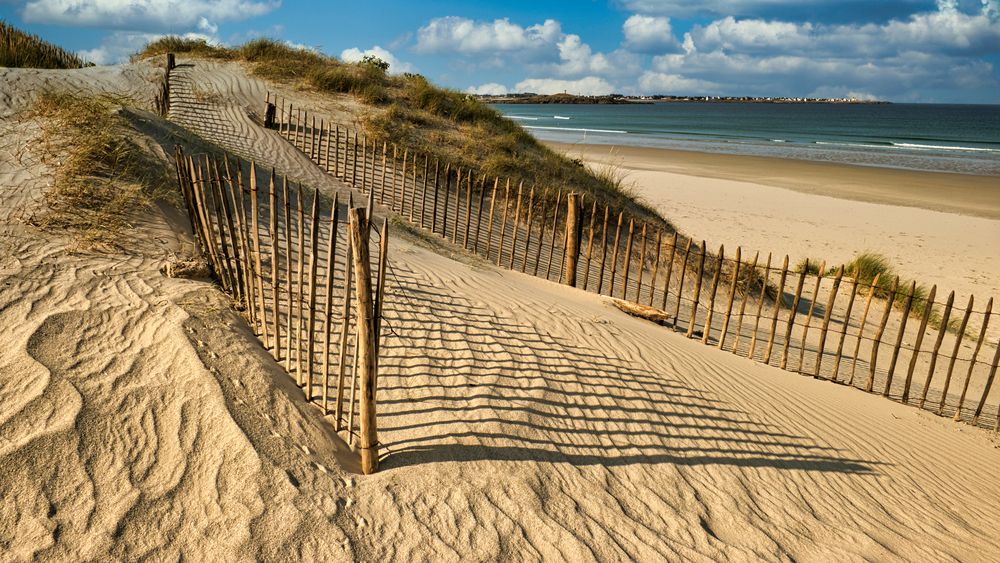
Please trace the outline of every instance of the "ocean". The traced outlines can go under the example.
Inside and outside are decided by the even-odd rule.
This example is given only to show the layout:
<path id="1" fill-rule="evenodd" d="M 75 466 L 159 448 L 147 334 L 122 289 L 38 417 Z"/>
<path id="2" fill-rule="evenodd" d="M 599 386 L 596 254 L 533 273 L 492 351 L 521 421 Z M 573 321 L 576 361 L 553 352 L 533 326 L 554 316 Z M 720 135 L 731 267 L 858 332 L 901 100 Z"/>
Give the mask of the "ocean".
<path id="1" fill-rule="evenodd" d="M 607 105 L 496 104 L 492 106 L 542 140 L 562 142 L 652 147 L 732 154 L 755 155 L 895 168 L 1000 176 L 1000 105 L 888 104 L 799 104 L 670 102 L 651 104 Z"/>

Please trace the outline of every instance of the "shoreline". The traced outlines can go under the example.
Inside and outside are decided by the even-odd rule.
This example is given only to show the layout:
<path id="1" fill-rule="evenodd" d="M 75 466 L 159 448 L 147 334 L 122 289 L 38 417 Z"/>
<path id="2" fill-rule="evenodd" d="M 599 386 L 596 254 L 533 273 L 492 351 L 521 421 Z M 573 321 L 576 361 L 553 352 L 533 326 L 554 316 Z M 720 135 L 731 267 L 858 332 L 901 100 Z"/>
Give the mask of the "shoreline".
<path id="1" fill-rule="evenodd" d="M 731 253 L 739 246 L 747 257 L 759 251 L 762 261 L 771 252 L 777 257 L 788 255 L 792 265 L 804 258 L 827 260 L 829 265 L 846 263 L 860 252 L 873 251 L 886 256 L 899 275 L 929 285 L 938 284 L 940 296 L 954 289 L 958 303 L 974 294 L 977 303 L 1000 296 L 1000 189 L 997 178 L 862 167 L 836 163 L 818 163 L 752 156 L 707 154 L 656 148 L 615 147 L 596 145 L 545 145 L 596 168 L 610 164 L 618 168 L 635 195 L 655 208 L 680 231 L 701 240 L 714 249 L 722 245 Z"/>
<path id="2" fill-rule="evenodd" d="M 733 155 L 659 148 L 614 145 L 574 144 L 540 141 L 546 146 L 559 153 L 602 165 L 611 164 L 636 171 L 660 172 L 723 180 L 731 180 L 787 189 L 803 193 L 861 202 L 910 207 L 983 218 L 1000 220 L 1000 178 L 956 173 L 924 171 L 789 159 L 765 156 Z"/>

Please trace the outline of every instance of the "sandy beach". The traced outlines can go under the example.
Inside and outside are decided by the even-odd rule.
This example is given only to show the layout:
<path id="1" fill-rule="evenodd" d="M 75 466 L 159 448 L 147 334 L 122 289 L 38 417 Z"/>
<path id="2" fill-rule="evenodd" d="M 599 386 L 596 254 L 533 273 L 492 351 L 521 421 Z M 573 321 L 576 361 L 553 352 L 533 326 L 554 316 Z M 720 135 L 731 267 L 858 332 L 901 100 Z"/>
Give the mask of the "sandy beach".
<path id="1" fill-rule="evenodd" d="M 712 154 L 648 148 L 546 143 L 555 150 L 598 166 L 620 166 L 638 195 L 659 210 L 683 232 L 705 240 L 712 249 L 723 243 L 730 251 L 741 245 L 744 252 L 788 254 L 792 264 L 805 257 L 824 260 L 831 265 L 846 262 L 860 251 L 872 250 L 888 256 L 900 274 L 947 291 L 954 290 L 959 298 L 973 294 L 979 302 L 1000 294 L 1000 179 L 993 177 L 924 172 L 748 156 Z"/>

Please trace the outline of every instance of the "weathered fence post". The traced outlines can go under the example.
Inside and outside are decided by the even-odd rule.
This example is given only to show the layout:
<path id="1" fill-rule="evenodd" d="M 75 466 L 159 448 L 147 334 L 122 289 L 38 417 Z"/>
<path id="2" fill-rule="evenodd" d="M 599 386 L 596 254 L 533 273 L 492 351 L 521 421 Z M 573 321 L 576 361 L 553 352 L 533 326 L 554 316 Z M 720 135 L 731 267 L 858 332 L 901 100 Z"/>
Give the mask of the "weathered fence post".
<path id="1" fill-rule="evenodd" d="M 576 286 L 577 268 L 577 262 L 579 255 L 581 233 L 580 208 L 579 195 L 574 192 L 570 192 L 567 196 L 566 242 L 566 248 L 563 278 L 565 284 L 571 286 Z"/>
<path id="2" fill-rule="evenodd" d="M 368 221 L 366 213 L 362 207 L 349 210 L 349 219 L 357 303 L 357 343 L 361 391 L 359 408 L 360 412 L 360 427 L 359 446 L 361 457 L 361 467 L 364 474 L 372 474 L 377 470 L 378 458 L 375 389 L 376 372 L 375 357 L 375 344 L 372 294 L 368 240 Z"/>
<path id="3" fill-rule="evenodd" d="M 890 289 L 882 319 L 874 337 L 871 354 L 871 359 L 869 365 L 869 376 L 866 385 L 866 391 L 871 392 L 873 388 L 874 380 L 876 374 L 877 360 L 882 338 L 895 301 L 895 297 L 897 292 L 899 277 L 895 276 Z"/>
<path id="4" fill-rule="evenodd" d="M 173 70 L 176 66 L 176 59 L 174 53 L 166 53 L 166 70 L 168 71 Z"/>
<path id="5" fill-rule="evenodd" d="M 910 388 L 914 371 L 926 329 L 933 307 L 936 294 L 936 284 L 931 289 L 925 302 L 925 307 L 914 345 L 913 350 L 908 367 L 903 391 L 902 400 L 904 404 L 908 402 Z"/>
<path id="6" fill-rule="evenodd" d="M 925 403 L 928 391 L 933 377 L 940 348 L 947 331 L 950 317 L 954 302 L 955 292 L 951 291 L 947 299 L 944 311 L 941 318 L 940 323 L 939 332 L 932 351 L 930 363 L 921 396 L 919 408 L 923 408 Z"/>
<path id="7" fill-rule="evenodd" d="M 697 309 L 699 304 L 704 271 L 704 266 L 706 258 L 706 245 L 704 239 L 700 246 L 700 254 L 698 267 L 695 282 L 695 287 L 693 293 L 691 312 L 686 335 L 688 338 L 692 338 L 694 334 L 697 315 Z"/>
<path id="8" fill-rule="evenodd" d="M 269 129 L 274 129 L 275 124 L 276 106 L 270 102 L 266 102 L 265 107 L 264 119 L 263 124 L 264 128 Z"/>
<path id="9" fill-rule="evenodd" d="M 954 348 L 950 358 L 943 389 L 937 411 L 938 416 L 942 414 L 953 373 L 954 368 L 965 334 L 966 330 L 974 305 L 974 296 L 970 295 L 968 305 L 960 325 L 957 331 Z"/>
<path id="10" fill-rule="evenodd" d="M 970 380 L 980 351 L 986 336 L 993 304 L 992 296 L 989 300 L 985 310 L 983 322 L 981 326 L 981 331 L 972 355 L 966 375 L 954 420 L 956 421 L 960 420 L 962 411 Z"/>

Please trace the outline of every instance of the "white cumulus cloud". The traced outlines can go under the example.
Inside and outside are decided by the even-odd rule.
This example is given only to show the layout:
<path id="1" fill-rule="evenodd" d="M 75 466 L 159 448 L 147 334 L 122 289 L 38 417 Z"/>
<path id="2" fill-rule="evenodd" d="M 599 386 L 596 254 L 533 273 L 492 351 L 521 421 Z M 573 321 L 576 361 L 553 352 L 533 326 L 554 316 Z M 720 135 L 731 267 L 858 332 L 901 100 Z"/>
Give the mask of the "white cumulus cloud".
<path id="1" fill-rule="evenodd" d="M 454 16 L 432 19 L 427 25 L 418 29 L 415 51 L 421 53 L 435 53 L 454 52 L 467 54 L 500 51 L 517 51 L 541 49 L 553 44 L 561 35 L 561 26 L 557 21 L 549 19 L 540 24 L 525 27 L 511 22 L 507 19 L 498 19 L 491 22 L 476 22 L 470 19 Z"/>
<path id="2" fill-rule="evenodd" d="M 673 32 L 669 17 L 634 14 L 623 23 L 623 32 L 625 39 L 625 46 L 631 51 L 643 53 L 675 51 L 679 50 L 680 46 Z"/>

